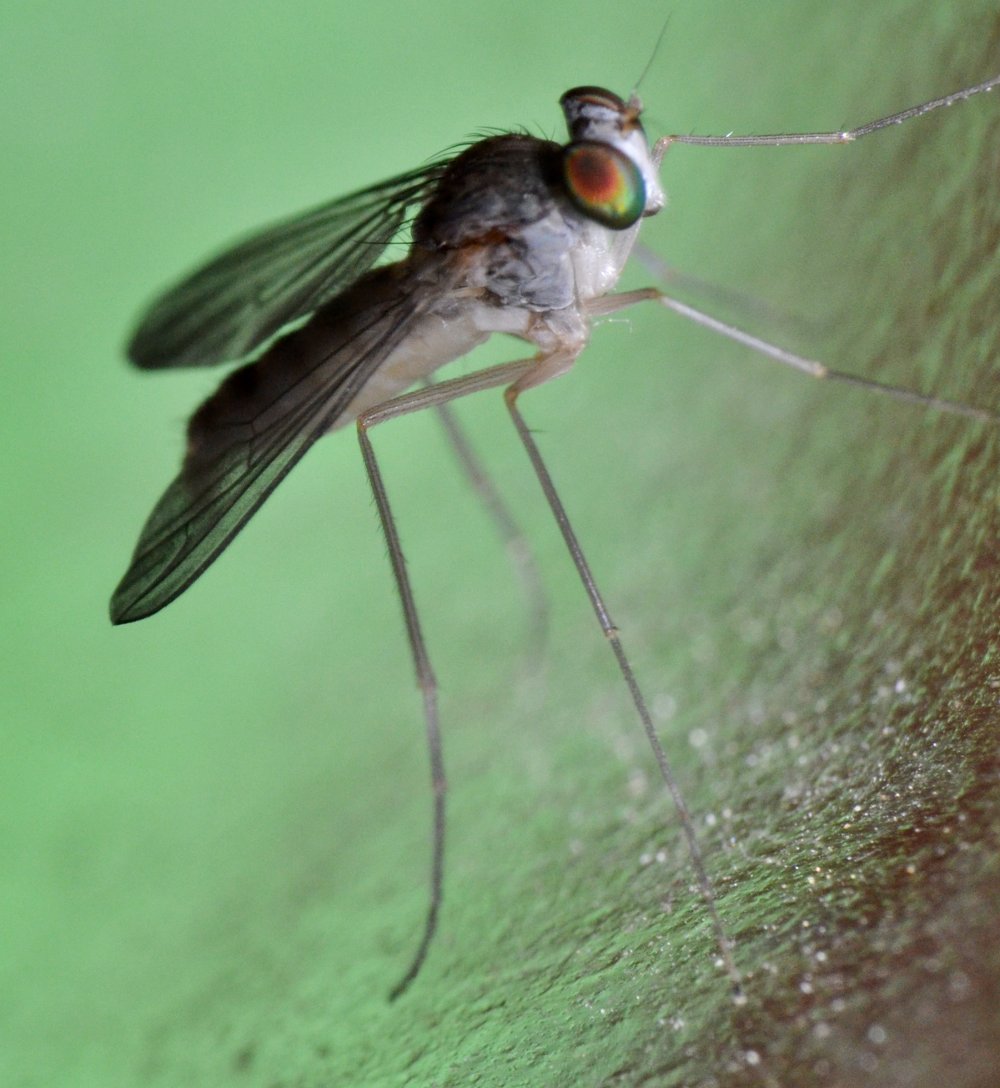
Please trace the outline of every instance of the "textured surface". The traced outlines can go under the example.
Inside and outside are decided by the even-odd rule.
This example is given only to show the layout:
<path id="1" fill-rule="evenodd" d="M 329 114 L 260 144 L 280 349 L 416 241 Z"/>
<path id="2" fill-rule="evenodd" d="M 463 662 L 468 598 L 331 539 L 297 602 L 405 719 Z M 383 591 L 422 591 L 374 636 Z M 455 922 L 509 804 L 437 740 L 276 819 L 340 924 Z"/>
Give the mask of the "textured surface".
<path id="1" fill-rule="evenodd" d="M 751 1000 L 734 1010 L 653 763 L 496 397 L 479 397 L 462 411 L 536 545 L 551 604 L 548 641 L 539 650 L 526 636 L 528 613 L 485 519 L 450 464 L 433 420 L 407 419 L 377 435 L 441 681 L 451 793 L 450 855 L 441 937 L 417 986 L 393 1007 L 383 997 L 407 962 L 424 908 L 429 801 L 416 698 L 384 557 L 350 435 L 320 444 L 221 563 L 193 592 L 151 622 L 113 632 L 104 608 L 144 514 L 178 462 L 183 422 L 210 376 L 131 374 L 117 361 L 129 318 L 144 296 L 240 229 L 416 164 L 478 127 L 522 125 L 558 132 L 558 94 L 584 81 L 628 91 L 666 14 L 655 5 L 498 10 L 442 3 L 440 16 L 337 12 L 331 5 L 168 5 L 132 11 L 110 5 L 25 12 L 0 45 L 17 94 L 4 102 L 4 310 L 6 493 L 2 805 L 4 893 L 0 900 L 0 1083 L 13 1086 L 646 1085 L 988 1085 L 997 1082 L 1000 990 L 997 764 L 997 435 L 986 428 L 794 377 L 656 311 L 601 325 L 577 371 L 523 402 L 607 594 L 697 818 Z M 670 150 L 663 173 L 671 203 L 647 237 L 681 268 L 775 305 L 735 307 L 747 326 L 849 370 L 997 407 L 1000 98 L 987 97 L 846 149 Z M 858 122 L 992 74 L 1000 41 L 987 4 L 738 4 L 678 9 L 643 90 L 652 129 L 767 131 Z M 510 357 L 495 345 L 478 362 Z"/>

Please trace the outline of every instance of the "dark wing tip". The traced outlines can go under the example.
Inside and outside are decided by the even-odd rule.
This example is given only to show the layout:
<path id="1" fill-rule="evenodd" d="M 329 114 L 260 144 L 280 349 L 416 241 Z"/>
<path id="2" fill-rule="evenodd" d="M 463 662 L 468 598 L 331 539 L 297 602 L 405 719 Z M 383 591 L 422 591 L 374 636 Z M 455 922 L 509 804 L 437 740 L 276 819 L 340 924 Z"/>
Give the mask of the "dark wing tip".
<path id="1" fill-rule="evenodd" d="M 112 625 L 116 626 L 123 625 L 148 617 L 163 607 L 163 604 L 150 608 L 143 608 L 131 592 L 127 594 L 121 591 L 125 588 L 124 582 L 110 599 L 109 614 Z"/>
<path id="2" fill-rule="evenodd" d="M 168 487 L 145 523 L 128 568 L 111 597 L 109 610 L 111 622 L 116 625 L 137 621 L 158 612 L 183 592 L 205 568 L 217 552 L 199 552 L 196 547 L 207 533 L 191 535 L 190 528 L 192 516 L 190 491 L 182 474 Z"/>
<path id="3" fill-rule="evenodd" d="M 116 626 L 131 623 L 148 617 L 158 612 L 178 596 L 189 582 L 178 587 L 166 588 L 166 580 L 152 575 L 144 558 L 136 557 L 111 597 L 109 612 L 111 623 Z"/>

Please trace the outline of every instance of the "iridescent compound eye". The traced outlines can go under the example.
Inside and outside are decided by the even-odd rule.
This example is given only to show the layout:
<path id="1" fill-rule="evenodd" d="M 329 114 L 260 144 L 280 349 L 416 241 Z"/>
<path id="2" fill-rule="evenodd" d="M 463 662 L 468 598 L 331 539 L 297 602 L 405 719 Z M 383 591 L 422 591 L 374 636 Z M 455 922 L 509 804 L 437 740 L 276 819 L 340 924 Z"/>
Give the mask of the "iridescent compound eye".
<path id="1" fill-rule="evenodd" d="M 610 145 L 595 141 L 578 141 L 566 146 L 563 151 L 563 179 L 569 199 L 581 213 L 611 229 L 622 230 L 632 226 L 644 212 L 646 200 L 645 184 L 640 170 L 630 158 Z"/>

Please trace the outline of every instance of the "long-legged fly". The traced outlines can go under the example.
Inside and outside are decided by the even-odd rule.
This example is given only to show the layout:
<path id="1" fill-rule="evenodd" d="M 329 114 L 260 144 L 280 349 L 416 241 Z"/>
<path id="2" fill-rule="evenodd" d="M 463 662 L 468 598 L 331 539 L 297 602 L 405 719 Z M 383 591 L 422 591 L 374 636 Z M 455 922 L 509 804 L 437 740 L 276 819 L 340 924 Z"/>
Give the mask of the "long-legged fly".
<path id="1" fill-rule="evenodd" d="M 862 385 L 893 396 L 995 423 L 995 414 L 846 374 L 763 341 L 655 289 L 613 293 L 643 221 L 665 205 L 658 167 L 671 143 L 732 147 L 847 143 L 990 90 L 1000 83 L 998 77 L 846 131 L 752 136 L 666 136 L 650 145 L 640 120 L 641 105 L 634 93 L 627 101 L 598 86 L 577 86 L 560 99 L 570 135 L 566 145 L 515 132 L 480 139 L 459 152 L 258 231 L 225 251 L 166 292 L 145 313 L 127 348 L 130 361 L 145 369 L 209 365 L 253 358 L 231 373 L 190 419 L 182 470 L 157 503 L 142 530 L 130 566 L 111 600 L 111 619 L 118 625 L 151 616 L 181 594 L 213 563 L 310 446 L 327 432 L 354 422 L 385 536 L 422 696 L 434 794 L 431 893 L 423 934 L 411 964 L 391 993 L 398 997 L 417 976 L 433 937 L 442 900 L 446 791 L 435 681 L 390 503 L 369 435 L 374 424 L 487 389 L 503 386 L 506 405 L 619 667 L 676 808 L 725 971 L 737 996 L 741 991 L 740 975 L 688 811 L 625 650 L 518 402 L 522 392 L 567 372 L 587 344 L 592 320 L 640 302 L 655 302 L 789 366 L 815 376 Z M 421 384 L 438 368 L 472 350 L 494 333 L 506 333 L 531 345 L 527 357 L 436 384 Z M 379 264 L 391 243 L 408 233 L 409 247 L 403 260 Z"/>

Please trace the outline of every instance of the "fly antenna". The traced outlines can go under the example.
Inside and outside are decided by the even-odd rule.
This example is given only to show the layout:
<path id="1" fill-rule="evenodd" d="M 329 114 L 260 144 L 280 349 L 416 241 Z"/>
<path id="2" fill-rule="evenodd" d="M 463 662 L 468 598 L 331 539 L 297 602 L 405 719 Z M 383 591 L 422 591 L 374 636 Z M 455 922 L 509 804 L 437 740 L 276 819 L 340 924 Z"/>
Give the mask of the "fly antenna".
<path id="1" fill-rule="evenodd" d="M 637 99 L 639 88 L 650 70 L 664 40 L 672 16 L 672 12 L 665 18 L 650 55 L 638 79 L 631 90 L 630 99 Z"/>

